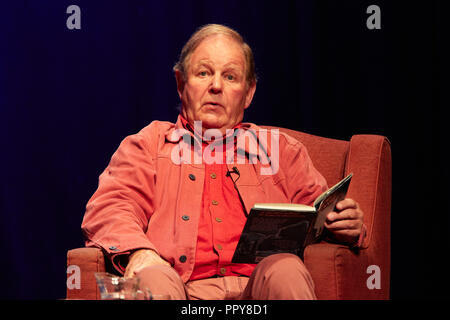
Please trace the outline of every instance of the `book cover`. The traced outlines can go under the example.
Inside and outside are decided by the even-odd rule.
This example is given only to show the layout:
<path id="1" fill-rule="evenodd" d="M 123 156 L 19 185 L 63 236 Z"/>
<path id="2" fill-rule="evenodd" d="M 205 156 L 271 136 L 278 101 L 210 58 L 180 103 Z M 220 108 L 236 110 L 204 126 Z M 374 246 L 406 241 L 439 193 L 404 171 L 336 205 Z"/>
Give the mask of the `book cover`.
<path id="1" fill-rule="evenodd" d="M 267 256 L 278 253 L 291 253 L 303 258 L 303 253 L 306 246 L 319 241 L 323 232 L 324 223 L 329 212 L 333 210 L 338 202 L 345 198 L 352 176 L 352 172 L 350 174 L 323 193 L 315 200 L 313 206 L 309 206 L 301 204 L 285 203 L 258 203 L 254 205 L 250 212 L 231 262 L 236 263 L 257 263 Z"/>

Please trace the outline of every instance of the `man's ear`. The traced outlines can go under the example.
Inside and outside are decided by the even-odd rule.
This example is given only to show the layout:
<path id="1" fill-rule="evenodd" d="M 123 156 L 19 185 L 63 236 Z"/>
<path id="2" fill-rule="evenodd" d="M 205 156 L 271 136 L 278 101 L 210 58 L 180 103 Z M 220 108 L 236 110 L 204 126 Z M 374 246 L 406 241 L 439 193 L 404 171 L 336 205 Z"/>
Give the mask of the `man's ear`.
<path id="1" fill-rule="evenodd" d="M 256 90 L 256 81 L 253 81 L 251 85 L 249 87 L 246 94 L 245 104 L 244 109 L 248 108 L 250 105 Z"/>
<path id="2" fill-rule="evenodd" d="M 184 76 L 182 72 L 178 70 L 175 71 L 175 76 L 177 84 L 177 90 L 180 98 L 181 100 L 182 96 L 184 89 L 185 83 Z"/>

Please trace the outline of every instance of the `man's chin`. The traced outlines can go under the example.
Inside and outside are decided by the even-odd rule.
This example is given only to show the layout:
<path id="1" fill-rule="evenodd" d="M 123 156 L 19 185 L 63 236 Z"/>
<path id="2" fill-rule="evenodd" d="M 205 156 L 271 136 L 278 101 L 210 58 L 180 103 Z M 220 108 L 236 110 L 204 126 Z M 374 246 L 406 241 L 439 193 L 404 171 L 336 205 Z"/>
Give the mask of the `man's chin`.
<path id="1" fill-rule="evenodd" d="M 221 121 L 218 119 L 212 119 L 207 117 L 199 120 L 203 121 L 202 122 L 202 126 L 204 130 L 209 129 L 218 129 L 220 130 L 224 125 L 223 121 Z"/>

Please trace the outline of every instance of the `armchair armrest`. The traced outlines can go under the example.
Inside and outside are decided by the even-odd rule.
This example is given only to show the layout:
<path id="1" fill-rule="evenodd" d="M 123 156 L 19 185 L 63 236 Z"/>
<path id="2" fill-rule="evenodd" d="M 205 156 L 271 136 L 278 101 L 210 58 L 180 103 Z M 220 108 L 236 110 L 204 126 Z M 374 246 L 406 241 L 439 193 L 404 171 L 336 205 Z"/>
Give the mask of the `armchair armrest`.
<path id="1" fill-rule="evenodd" d="M 367 268 L 371 265 L 368 250 L 364 249 L 356 250 L 343 245 L 322 242 L 308 246 L 305 250 L 304 257 L 304 262 L 309 271 L 314 281 L 317 298 L 320 299 L 332 300 L 337 299 L 341 300 L 362 299 L 384 299 L 388 298 L 389 293 L 385 290 L 389 288 L 373 289 L 368 288 L 367 283 L 367 279 L 372 275 L 367 273 Z"/>
<path id="2" fill-rule="evenodd" d="M 100 294 L 96 284 L 95 273 L 98 272 L 105 272 L 105 261 L 103 252 L 98 248 L 78 248 L 67 251 L 67 257 L 68 279 L 66 297 L 68 299 L 78 299 L 93 300 L 100 299 Z M 76 273 L 80 274 L 78 280 L 74 277 L 77 277 Z M 76 282 L 78 281 L 77 286 L 70 282 Z M 74 271 L 69 273 L 69 269 Z M 75 279 L 69 279 L 71 277 Z"/>

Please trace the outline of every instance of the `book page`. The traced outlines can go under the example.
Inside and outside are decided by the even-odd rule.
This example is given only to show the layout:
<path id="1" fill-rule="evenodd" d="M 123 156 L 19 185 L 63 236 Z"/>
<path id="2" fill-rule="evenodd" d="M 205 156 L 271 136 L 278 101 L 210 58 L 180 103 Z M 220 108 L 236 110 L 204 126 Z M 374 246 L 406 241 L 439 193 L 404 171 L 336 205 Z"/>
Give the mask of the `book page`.
<path id="1" fill-rule="evenodd" d="M 318 214 L 317 218 L 315 222 L 314 229 L 316 230 L 315 235 L 316 238 L 319 237 L 322 232 L 326 218 L 329 212 L 333 211 L 337 203 L 342 200 L 345 199 L 352 176 L 351 172 L 347 177 L 342 180 L 326 192 L 325 196 L 320 201 L 318 211 L 317 209 Z"/>
<path id="2" fill-rule="evenodd" d="M 305 204 L 285 203 L 255 203 L 253 207 L 254 209 L 267 210 L 281 210 L 285 211 L 302 212 L 315 212 L 316 208 L 311 206 L 303 205 Z"/>
<path id="3" fill-rule="evenodd" d="M 353 175 L 353 173 L 350 173 L 350 174 L 323 193 L 318 197 L 316 199 L 314 202 L 314 206 L 316 209 L 318 211 L 321 204 L 324 200 L 326 198 L 331 194 L 335 192 L 337 189 L 341 188 L 345 183 L 346 187 L 344 188 L 348 188 L 348 186 Z M 347 189 L 345 189 L 346 193 Z"/>

